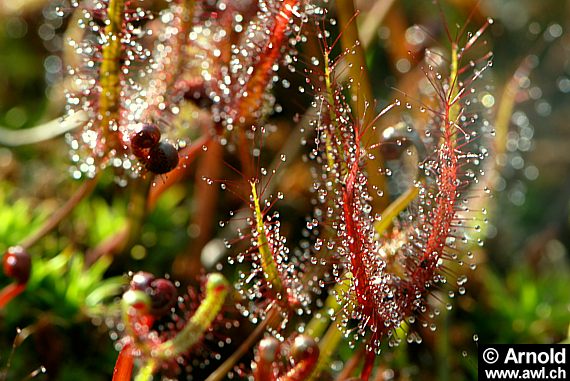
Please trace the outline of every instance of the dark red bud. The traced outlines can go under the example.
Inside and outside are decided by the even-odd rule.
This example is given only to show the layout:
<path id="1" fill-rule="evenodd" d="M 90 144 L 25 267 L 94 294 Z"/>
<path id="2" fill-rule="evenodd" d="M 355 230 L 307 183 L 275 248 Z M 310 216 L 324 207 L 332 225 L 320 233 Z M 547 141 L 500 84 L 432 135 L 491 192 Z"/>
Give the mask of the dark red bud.
<path id="1" fill-rule="evenodd" d="M 154 124 L 147 123 L 143 124 L 140 124 L 132 134 L 130 137 L 131 145 L 131 149 L 134 155 L 141 159 L 145 159 L 148 154 L 149 150 L 154 147 L 159 143 L 161 136 L 160 129 Z"/>
<path id="2" fill-rule="evenodd" d="M 156 174 L 163 174 L 169 172 L 175 168 L 178 164 L 179 160 L 178 153 L 177 149 L 170 143 L 166 142 L 161 142 L 154 147 L 150 149 L 147 160 L 146 164 L 146 168 L 150 171 Z"/>
<path id="3" fill-rule="evenodd" d="M 3 269 L 5 274 L 9 277 L 15 279 L 17 283 L 22 284 L 26 283 L 29 278 L 31 270 L 31 257 L 22 247 L 18 246 L 10 247 L 4 255 L 3 260 Z"/>
<path id="4" fill-rule="evenodd" d="M 143 291 L 150 295 L 152 282 L 156 279 L 154 275 L 150 273 L 141 271 L 134 274 L 131 280 L 130 284 L 130 288 L 133 290 Z"/>
<path id="5" fill-rule="evenodd" d="M 255 356 L 254 379 L 257 380 L 275 380 L 275 372 L 276 370 L 274 365 L 278 359 L 281 344 L 275 337 L 266 337 L 259 342 L 256 355 Z"/>
<path id="6" fill-rule="evenodd" d="M 280 343 L 276 338 L 272 337 L 266 337 L 259 342 L 258 349 L 258 354 L 259 360 L 270 364 L 276 361 L 279 353 Z"/>
<path id="7" fill-rule="evenodd" d="M 295 338 L 293 344 L 291 348 L 290 354 L 296 363 L 305 360 L 309 360 L 314 363 L 318 359 L 319 353 L 319 349 L 318 345 L 315 340 L 311 337 L 307 335 L 300 335 Z"/>
<path id="8" fill-rule="evenodd" d="M 160 317 L 169 313 L 171 308 L 175 305 L 178 297 L 176 287 L 168 280 L 161 278 L 154 280 L 151 284 L 151 294 L 150 292 L 152 306 L 151 307 L 151 311 L 154 316 Z"/>
<path id="9" fill-rule="evenodd" d="M 178 297 L 176 287 L 169 280 L 162 278 L 157 278 L 151 273 L 141 271 L 134 274 L 130 283 L 130 289 L 144 292 L 151 298 L 151 308 L 150 312 L 154 317 L 159 318 L 169 313 L 171 308 L 175 305 Z"/>

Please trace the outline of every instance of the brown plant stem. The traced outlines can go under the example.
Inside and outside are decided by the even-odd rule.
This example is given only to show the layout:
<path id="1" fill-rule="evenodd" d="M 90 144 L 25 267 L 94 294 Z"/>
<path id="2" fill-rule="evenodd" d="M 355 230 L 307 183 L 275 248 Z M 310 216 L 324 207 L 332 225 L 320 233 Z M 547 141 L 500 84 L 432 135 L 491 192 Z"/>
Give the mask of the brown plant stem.
<path id="1" fill-rule="evenodd" d="M 166 176 L 162 175 L 163 180 L 158 183 L 156 178 L 151 181 L 143 179 L 139 180 L 139 191 L 133 191 L 133 197 L 129 205 L 129 220 L 126 226 L 116 234 L 110 237 L 86 254 L 86 264 L 92 264 L 103 255 L 114 255 L 122 251 L 131 244 L 135 242 L 142 226 L 142 223 L 147 214 L 153 210 L 160 196 L 168 189 L 177 182 L 182 180 L 187 172 L 190 165 L 198 154 L 202 151 L 204 146 L 208 146 L 211 141 L 211 136 L 203 136 L 193 144 L 180 151 L 180 160 L 178 166 Z"/>
<path id="2" fill-rule="evenodd" d="M 375 4 L 370 9 L 361 25 L 360 31 L 361 42 L 364 48 L 368 47 L 372 43 L 374 39 L 377 35 L 378 30 L 395 1 L 396 0 L 376 0 Z"/>
<path id="3" fill-rule="evenodd" d="M 37 231 L 30 236 L 24 239 L 20 244 L 21 248 L 28 249 L 35 244 L 46 235 L 58 226 L 60 222 L 68 216 L 79 203 L 83 199 L 91 193 L 95 187 L 98 181 L 98 176 L 94 177 L 94 178 L 84 181 L 76 192 L 68 199 L 66 203 L 55 212 Z"/>
<path id="4" fill-rule="evenodd" d="M 212 238 L 212 234 L 216 212 L 216 208 L 219 197 L 219 188 L 210 186 L 207 182 L 202 180 L 203 176 L 210 179 L 217 179 L 220 175 L 222 163 L 223 147 L 217 140 L 213 140 L 209 145 L 207 150 L 200 159 L 196 170 L 195 179 L 194 214 L 191 220 L 191 224 L 198 227 L 198 236 L 191 241 L 183 255 L 177 256 L 174 262 L 172 271 L 176 277 L 190 279 L 194 279 L 203 270 L 200 258 L 200 253 L 206 243 Z"/>
<path id="5" fill-rule="evenodd" d="M 366 102 L 373 104 L 374 99 L 366 63 L 364 49 L 360 42 L 358 28 L 354 18 L 357 13 L 354 6 L 353 0 L 337 0 L 337 13 L 342 31 L 340 39 L 343 50 L 353 50 L 355 54 L 348 54 L 346 57 L 347 63 L 352 64 L 349 68 L 349 75 L 355 82 L 351 87 L 351 102 L 354 108 L 354 111 L 359 119 L 366 117 L 362 124 L 365 125 L 371 120 L 373 114 L 364 115 Z"/>
<path id="6" fill-rule="evenodd" d="M 238 143 L 237 144 L 237 153 L 241 166 L 241 170 L 245 177 L 248 181 L 255 177 L 255 172 L 254 166 L 251 159 L 252 157 L 250 150 L 250 142 L 243 128 L 236 130 Z"/>
<path id="7" fill-rule="evenodd" d="M 166 175 L 161 175 L 154 178 L 152 187 L 150 189 L 148 196 L 147 204 L 148 210 L 153 210 L 158 200 L 163 193 L 172 186 L 186 177 L 190 167 L 196 157 L 206 148 L 212 143 L 213 137 L 209 135 L 204 135 L 190 145 L 182 149 L 179 153 L 179 157 L 180 159 L 177 167 Z"/>
<path id="8" fill-rule="evenodd" d="M 4 359 L 5 363 L 2 370 L 0 370 L 0 380 L 4 381 L 8 379 L 8 372 L 11 368 L 14 355 L 16 350 L 29 336 L 37 331 L 38 326 L 39 322 L 37 322 L 22 329 L 17 329 L 17 334 L 14 339 L 8 356 Z M 42 365 L 41 369 L 45 372 L 45 369 Z"/>
<path id="9" fill-rule="evenodd" d="M 253 346 L 257 342 L 259 338 L 265 331 L 268 326 L 272 326 L 275 322 L 274 321 L 279 315 L 279 307 L 274 303 L 269 309 L 264 320 L 262 321 L 248 337 L 227 360 L 219 366 L 205 381 L 221 381 L 234 366 Z"/>
<path id="10" fill-rule="evenodd" d="M 134 244 L 138 238 L 143 223 L 148 212 L 147 203 L 147 196 L 149 192 L 150 182 L 144 179 L 136 179 L 131 189 L 131 198 L 128 207 L 126 226 L 117 233 L 105 240 L 86 254 L 86 264 L 91 265 L 99 258 L 104 255 L 114 255 L 123 251 Z"/>
<path id="11" fill-rule="evenodd" d="M 410 46 L 405 37 L 405 33 L 411 22 L 407 20 L 407 18 L 400 1 L 399 3 L 393 5 L 386 16 L 383 26 L 389 29 L 391 37 L 389 46 L 386 46 L 388 59 L 391 61 L 394 68 L 398 60 L 403 59 L 414 60 L 414 54 L 410 55 Z M 394 74 L 399 75 L 399 70 Z M 417 86 L 417 83 L 413 84 Z"/>
<path id="12" fill-rule="evenodd" d="M 354 356 L 353 356 L 347 361 L 342 370 L 334 381 L 344 381 L 350 378 L 358 366 L 365 352 L 363 348 L 362 348 L 356 352 Z"/>
<path id="13" fill-rule="evenodd" d="M 92 264 L 97 261 L 97 259 L 104 255 L 113 255 L 120 251 L 118 249 L 127 238 L 129 234 L 129 226 L 126 226 L 116 234 L 110 237 L 102 242 L 93 249 L 87 252 L 85 262 L 88 266 Z"/>

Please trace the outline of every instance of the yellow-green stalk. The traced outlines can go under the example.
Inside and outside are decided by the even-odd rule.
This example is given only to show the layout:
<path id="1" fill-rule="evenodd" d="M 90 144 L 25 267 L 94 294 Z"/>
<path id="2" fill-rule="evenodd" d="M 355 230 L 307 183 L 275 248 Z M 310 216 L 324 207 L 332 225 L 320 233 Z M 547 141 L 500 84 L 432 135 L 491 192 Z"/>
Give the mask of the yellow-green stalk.
<path id="1" fill-rule="evenodd" d="M 260 206 L 259 198 L 257 194 L 255 183 L 251 182 L 253 204 L 254 203 L 255 222 L 257 235 L 257 244 L 259 252 L 260 260 L 264 275 L 267 280 L 276 294 L 282 297 L 284 288 L 279 274 L 275 260 L 271 252 L 264 224 L 263 217 Z"/>
<path id="2" fill-rule="evenodd" d="M 104 30 L 105 42 L 102 48 L 102 61 L 99 76 L 101 90 L 98 103 L 99 107 L 99 112 L 100 124 L 105 138 L 110 139 L 111 125 L 118 122 L 120 109 L 120 98 L 121 88 L 120 79 L 122 48 L 121 41 L 123 33 L 123 25 L 125 21 L 125 0 L 109 0 L 107 12 L 108 22 Z"/>
<path id="3" fill-rule="evenodd" d="M 160 344 L 151 351 L 151 356 L 156 359 L 172 359 L 184 353 L 193 346 L 210 326 L 219 313 L 224 303 L 230 288 L 229 284 L 222 274 L 218 273 L 213 273 L 209 275 L 206 285 L 206 294 L 199 307 L 183 329 L 173 338 Z"/>

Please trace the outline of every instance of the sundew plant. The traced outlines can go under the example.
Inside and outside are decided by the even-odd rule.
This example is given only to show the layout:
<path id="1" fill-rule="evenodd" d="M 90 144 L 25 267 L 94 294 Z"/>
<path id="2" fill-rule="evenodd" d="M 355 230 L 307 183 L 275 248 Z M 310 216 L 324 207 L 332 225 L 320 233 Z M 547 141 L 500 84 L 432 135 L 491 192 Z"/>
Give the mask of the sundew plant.
<path id="1" fill-rule="evenodd" d="M 4 272 L 0 280 L 0 380 L 31 378 L 55 380 L 207 380 L 244 379 L 260 381 L 343 380 L 475 379 L 477 340 L 486 331 L 455 320 L 455 316 L 483 313 L 474 306 L 489 306 L 482 285 L 471 294 L 467 282 L 474 275 L 477 284 L 493 284 L 477 268 L 487 258 L 483 246 L 486 236 L 496 237 L 494 190 L 506 188 L 505 168 L 523 170 L 529 182 L 539 169 L 518 163 L 530 135 L 520 105 L 533 98 L 539 115 L 552 109 L 529 79 L 541 56 L 564 34 L 560 23 L 531 24 L 536 43 L 502 73 L 496 74 L 495 38 L 505 32 L 499 5 L 492 2 L 445 2 L 269 0 L 76 0 L 27 2 L 0 5 L 7 39 L 20 40 L 34 24 L 49 54 L 43 63 L 48 89 L 33 101 L 43 106 L 35 126 L 26 122 L 26 104 L 9 109 L 0 132 L 0 169 L 0 247 Z M 521 304 L 551 323 L 526 340 L 563 341 L 568 320 L 553 280 L 549 296 L 539 302 L 538 289 L 524 293 Z M 558 91 L 569 92 L 568 79 L 558 78 Z M 421 357 L 443 360 L 436 370 Z M 424 13 L 414 25 L 405 14 Z M 521 199 L 510 190 L 511 203 Z M 508 130 L 513 120 L 520 130 Z M 30 18 L 37 11 L 41 22 Z"/>

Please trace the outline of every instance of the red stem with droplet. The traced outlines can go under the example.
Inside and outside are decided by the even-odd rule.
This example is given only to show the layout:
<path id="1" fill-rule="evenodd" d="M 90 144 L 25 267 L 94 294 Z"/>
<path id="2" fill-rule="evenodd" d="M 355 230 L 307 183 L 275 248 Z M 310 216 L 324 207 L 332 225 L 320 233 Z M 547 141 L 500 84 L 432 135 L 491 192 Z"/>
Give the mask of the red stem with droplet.
<path id="1" fill-rule="evenodd" d="M 131 379 L 133 368 L 134 363 L 134 359 L 131 352 L 131 344 L 126 344 L 121 350 L 118 356 L 113 373 L 112 381 L 130 381 Z"/>

